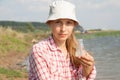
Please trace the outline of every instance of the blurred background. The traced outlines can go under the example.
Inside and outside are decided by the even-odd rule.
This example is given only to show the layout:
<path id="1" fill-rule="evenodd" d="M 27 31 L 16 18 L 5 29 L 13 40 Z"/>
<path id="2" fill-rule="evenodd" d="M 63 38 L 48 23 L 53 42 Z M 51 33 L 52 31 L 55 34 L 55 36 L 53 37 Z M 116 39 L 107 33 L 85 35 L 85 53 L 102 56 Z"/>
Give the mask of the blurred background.
<path id="1" fill-rule="evenodd" d="M 53 0 L 0 0 L 0 80 L 28 80 L 28 56 L 32 45 L 50 35 L 50 31 L 45 22 L 48 16 L 49 9 L 49 5 Z M 120 17 L 120 1 L 118 0 L 70 0 L 66 0 L 75 4 L 76 6 L 77 17 L 80 22 L 80 25 L 75 28 L 76 37 L 79 39 L 81 38 L 84 40 L 84 44 L 86 49 L 91 52 L 94 57 L 96 62 L 97 74 L 96 80 L 119 80 L 120 73 L 119 69 L 120 63 Z"/>

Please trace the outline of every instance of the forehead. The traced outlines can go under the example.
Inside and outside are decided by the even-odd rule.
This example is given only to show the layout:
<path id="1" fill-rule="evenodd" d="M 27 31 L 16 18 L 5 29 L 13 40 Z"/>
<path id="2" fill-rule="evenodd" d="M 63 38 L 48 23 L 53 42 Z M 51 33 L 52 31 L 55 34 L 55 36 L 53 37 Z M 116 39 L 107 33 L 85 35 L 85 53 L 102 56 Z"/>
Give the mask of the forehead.
<path id="1" fill-rule="evenodd" d="M 62 19 L 53 20 L 56 21 L 72 21 L 75 22 L 71 19 L 63 18 L 65 19 L 60 18 Z"/>
<path id="2" fill-rule="evenodd" d="M 47 23 L 48 25 L 56 22 L 57 21 L 64 23 L 69 22 L 69 21 L 75 24 L 76 26 L 76 22 L 74 20 L 65 18 L 59 18 L 61 19 L 51 20 L 48 22 Z"/>

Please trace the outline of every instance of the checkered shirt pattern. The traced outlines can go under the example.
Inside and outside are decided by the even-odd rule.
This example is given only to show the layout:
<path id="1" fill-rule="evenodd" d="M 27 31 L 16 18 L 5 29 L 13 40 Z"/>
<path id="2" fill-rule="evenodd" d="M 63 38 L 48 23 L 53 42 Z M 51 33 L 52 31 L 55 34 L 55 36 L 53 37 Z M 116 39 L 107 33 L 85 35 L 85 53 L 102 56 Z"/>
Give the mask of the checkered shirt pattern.
<path id="1" fill-rule="evenodd" d="M 29 69 L 30 67 L 29 74 L 29 80 L 94 80 L 96 76 L 96 71 L 95 66 L 93 69 L 91 73 L 87 79 L 81 75 L 82 67 L 81 67 L 78 69 L 73 66 L 70 61 L 70 57 L 66 58 L 65 57 L 61 50 L 56 47 L 58 46 L 56 46 L 52 37 L 51 35 L 48 39 L 41 41 L 38 43 L 34 45 L 33 46 L 32 51 L 29 57 L 29 62 L 30 64 Z"/>

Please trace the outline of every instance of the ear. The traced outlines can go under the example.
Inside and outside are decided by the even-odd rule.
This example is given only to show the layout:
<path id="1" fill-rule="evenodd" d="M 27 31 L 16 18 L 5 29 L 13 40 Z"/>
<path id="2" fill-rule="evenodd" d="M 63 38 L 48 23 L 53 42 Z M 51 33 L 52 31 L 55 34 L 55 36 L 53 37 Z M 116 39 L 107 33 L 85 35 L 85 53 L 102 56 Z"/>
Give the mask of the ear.
<path id="1" fill-rule="evenodd" d="M 78 26 L 78 23 L 75 21 L 74 20 L 75 26 L 75 27 Z"/>
<path id="2" fill-rule="evenodd" d="M 51 24 L 52 21 L 47 21 L 46 23 L 47 25 Z"/>
<path id="3" fill-rule="evenodd" d="M 46 23 L 50 28 L 51 26 L 51 21 L 49 21 Z"/>

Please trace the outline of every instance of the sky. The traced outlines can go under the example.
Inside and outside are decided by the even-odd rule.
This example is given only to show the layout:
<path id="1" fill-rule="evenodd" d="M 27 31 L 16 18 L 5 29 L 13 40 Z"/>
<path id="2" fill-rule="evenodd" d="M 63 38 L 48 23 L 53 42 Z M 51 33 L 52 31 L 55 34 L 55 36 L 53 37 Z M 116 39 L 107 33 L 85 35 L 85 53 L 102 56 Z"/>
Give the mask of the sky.
<path id="1" fill-rule="evenodd" d="M 76 12 L 77 18 L 79 21 L 81 26 L 83 26 L 83 28 L 87 30 L 88 29 L 105 29 L 109 30 L 113 29 L 116 30 L 120 30 L 120 0 L 66 0 L 72 2 L 76 7 Z M 49 6 L 53 0 L 0 0 L 0 21 L 4 20 L 15 21 L 28 21 L 41 22 L 45 22 L 47 19 L 49 12 Z"/>

